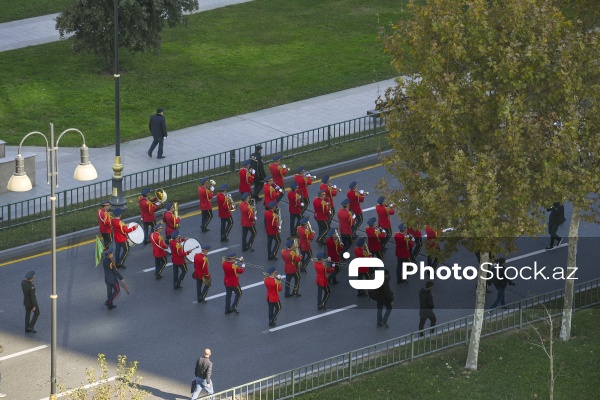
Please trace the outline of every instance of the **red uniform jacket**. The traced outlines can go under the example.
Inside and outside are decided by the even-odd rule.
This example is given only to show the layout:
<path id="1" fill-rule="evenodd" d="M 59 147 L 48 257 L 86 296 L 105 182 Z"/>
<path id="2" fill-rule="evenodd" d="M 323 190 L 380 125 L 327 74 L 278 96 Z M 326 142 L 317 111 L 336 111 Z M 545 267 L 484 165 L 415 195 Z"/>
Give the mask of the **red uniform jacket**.
<path id="1" fill-rule="evenodd" d="M 296 190 L 290 190 L 287 194 L 289 206 L 289 212 L 290 214 L 294 214 L 296 215 L 301 214 L 302 208 L 301 203 L 301 199 L 302 197 L 300 192 Z"/>
<path id="2" fill-rule="evenodd" d="M 294 181 L 298 184 L 298 188 L 300 189 L 302 193 L 302 197 L 306 199 L 307 198 L 309 197 L 307 186 L 312 184 L 312 178 L 305 177 L 304 175 L 300 174 L 295 174 L 294 179 Z"/>
<path id="3" fill-rule="evenodd" d="M 99 212 L 98 213 L 99 229 L 101 233 L 112 233 L 111 217 L 108 211 L 102 208 L 97 211 Z"/>
<path id="4" fill-rule="evenodd" d="M 171 254 L 172 260 L 173 265 L 184 265 L 186 262 L 185 256 L 189 254 L 192 251 L 185 252 L 183 248 L 183 243 L 185 239 L 181 237 L 179 241 L 173 240 L 170 241 Z"/>
<path id="5" fill-rule="evenodd" d="M 381 251 L 382 247 L 380 240 L 385 238 L 386 234 L 380 232 L 377 234 L 375 227 L 367 227 L 365 230 L 367 236 L 368 242 L 368 246 L 371 252 L 376 252 Z"/>
<path id="6" fill-rule="evenodd" d="M 200 253 L 196 253 L 194 256 L 194 271 L 195 279 L 201 279 L 205 276 L 210 279 L 209 269 L 208 271 L 209 263 L 208 258 L 204 254 Z"/>
<path id="7" fill-rule="evenodd" d="M 332 262 L 336 262 L 337 263 L 341 262 L 341 260 L 340 255 L 343 248 L 343 246 L 341 242 L 340 243 L 336 242 L 336 241 L 332 235 L 331 237 L 327 238 L 326 242 L 327 252 L 327 256 L 330 257 Z"/>
<path id="8" fill-rule="evenodd" d="M 264 216 L 266 224 L 266 231 L 267 235 L 277 235 L 279 232 L 279 218 L 277 214 L 271 209 L 265 211 Z"/>
<path id="9" fill-rule="evenodd" d="M 232 217 L 232 215 L 228 204 L 226 198 L 226 194 L 222 193 L 224 192 L 220 192 L 217 194 L 218 216 L 220 218 L 228 218 Z"/>
<path id="10" fill-rule="evenodd" d="M 282 289 L 281 281 L 279 281 L 273 277 L 264 277 L 264 283 L 266 287 L 267 291 L 266 298 L 268 302 L 279 302 L 279 293 Z"/>
<path id="11" fill-rule="evenodd" d="M 409 227 L 408 229 L 407 227 L 407 233 L 411 235 L 416 239 L 418 238 L 422 238 L 422 232 L 421 230 L 417 230 Z"/>
<path id="12" fill-rule="evenodd" d="M 200 202 L 200 209 L 203 210 L 210 210 L 212 209 L 212 205 L 211 200 L 214 194 L 214 193 L 204 186 L 200 186 L 198 189 L 198 195 Z"/>
<path id="13" fill-rule="evenodd" d="M 364 194 L 360 194 L 358 191 L 350 190 L 347 193 L 347 197 L 349 200 L 349 208 L 355 215 L 359 215 L 362 214 L 362 210 L 360 204 L 358 204 L 364 202 L 365 198 Z"/>
<path id="14" fill-rule="evenodd" d="M 164 251 L 170 247 L 164 242 L 164 241 L 163 237 L 157 232 L 153 232 L 150 236 L 150 240 L 152 244 L 153 252 L 153 256 L 158 258 L 167 256 L 166 255 L 166 251 Z"/>
<path id="15" fill-rule="evenodd" d="M 372 257 L 372 254 L 368 253 L 366 253 L 364 248 L 360 247 L 355 247 L 354 249 L 355 257 L 358 258 L 365 258 Z M 358 269 L 358 273 L 361 274 L 365 274 L 369 273 L 369 267 L 359 267 Z"/>
<path id="16" fill-rule="evenodd" d="M 352 235 L 352 227 L 354 223 L 354 217 L 352 213 L 348 210 L 344 208 L 338 209 L 338 218 L 339 222 L 340 234 L 345 235 Z"/>
<path id="17" fill-rule="evenodd" d="M 270 185 L 266 182 L 263 186 L 264 196 L 264 204 L 265 208 L 272 201 L 276 201 L 277 203 L 278 192 L 274 186 Z"/>
<path id="18" fill-rule="evenodd" d="M 241 225 L 244 227 L 251 227 L 255 225 L 255 217 L 254 213 L 252 209 L 247 202 L 241 202 L 239 208 L 241 216 Z"/>
<path id="19" fill-rule="evenodd" d="M 331 187 L 326 183 L 321 183 L 319 189 L 319 190 L 324 191 L 325 191 L 325 196 L 329 203 L 332 210 L 334 209 L 334 201 L 333 197 L 334 197 L 338 194 L 338 189 L 335 189 Z"/>
<path id="20" fill-rule="evenodd" d="M 397 258 L 410 259 L 411 255 L 412 249 L 414 245 L 413 241 L 407 236 L 399 232 L 394 235 L 396 247 L 395 254 Z"/>
<path id="21" fill-rule="evenodd" d="M 303 251 L 311 251 L 311 242 L 314 238 L 315 236 L 315 232 L 311 231 L 310 231 L 302 225 L 300 225 L 297 229 L 298 236 L 300 240 L 300 249 Z"/>
<path id="22" fill-rule="evenodd" d="M 165 211 L 163 215 L 162 219 L 166 226 L 165 231 L 166 236 L 171 236 L 172 232 L 176 230 L 180 224 L 181 218 L 179 217 L 175 220 L 173 213 L 169 211 Z"/>
<path id="23" fill-rule="evenodd" d="M 241 194 L 246 193 L 252 193 L 252 187 L 251 187 L 254 181 L 255 177 L 251 174 L 249 170 L 245 168 L 241 168 L 239 171 L 239 191 Z"/>
<path id="24" fill-rule="evenodd" d="M 302 258 L 301 256 L 293 251 L 285 248 L 282 252 L 282 256 L 284 263 L 284 270 L 286 274 L 295 274 L 298 270 L 297 265 L 301 262 Z"/>
<path id="25" fill-rule="evenodd" d="M 323 200 L 317 197 L 313 200 L 314 214 L 316 220 L 325 220 L 325 221 L 329 220 L 330 205 L 327 199 L 323 199 Z"/>
<path id="26" fill-rule="evenodd" d="M 383 204 L 377 204 L 375 208 L 378 216 L 378 225 L 382 228 L 386 230 L 391 230 L 391 223 L 389 215 L 394 215 L 395 213 L 394 209 Z"/>
<path id="27" fill-rule="evenodd" d="M 234 263 L 227 261 L 223 261 L 222 265 L 224 273 L 224 285 L 227 287 L 234 287 L 239 286 L 239 282 L 238 275 L 243 274 L 245 269 L 234 265 Z"/>
<path id="28" fill-rule="evenodd" d="M 128 238 L 127 234 L 137 229 L 137 225 L 129 229 L 126 224 L 122 222 L 119 218 L 115 217 L 111 221 L 114 233 L 114 238 L 115 242 L 121 243 L 126 242 Z"/>
<path id="29" fill-rule="evenodd" d="M 440 247 L 437 241 L 437 239 L 438 233 L 433 229 L 426 225 L 425 230 L 427 236 L 426 247 L 430 249 L 440 249 Z"/>
<path id="30" fill-rule="evenodd" d="M 316 282 L 317 286 L 325 287 L 329 286 L 329 283 L 327 278 L 327 274 L 333 273 L 335 269 L 334 267 L 328 267 L 322 262 L 315 262 L 314 265 L 316 273 Z"/>
<path id="31" fill-rule="evenodd" d="M 288 168 L 284 168 L 280 165 L 276 163 L 270 163 L 269 168 L 270 172 L 276 185 L 280 186 L 283 190 L 284 186 L 284 176 L 286 176 L 288 172 Z"/>
<path id="32" fill-rule="evenodd" d="M 138 200 L 139 205 L 141 213 L 142 220 L 145 222 L 150 222 L 155 221 L 155 212 L 157 208 L 155 204 L 151 202 L 146 198 L 141 195 Z"/>

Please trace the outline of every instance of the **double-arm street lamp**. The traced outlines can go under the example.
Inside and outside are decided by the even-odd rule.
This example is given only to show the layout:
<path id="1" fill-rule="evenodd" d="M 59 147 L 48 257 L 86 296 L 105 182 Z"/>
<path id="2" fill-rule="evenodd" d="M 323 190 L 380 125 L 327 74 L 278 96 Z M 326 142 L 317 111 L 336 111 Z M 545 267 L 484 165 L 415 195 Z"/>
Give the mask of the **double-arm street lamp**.
<path id="1" fill-rule="evenodd" d="M 55 145 L 54 134 L 54 126 L 50 123 L 50 142 L 46 134 L 36 131 L 28 133 L 20 142 L 17 156 L 15 160 L 16 170 L 8 182 L 7 187 L 10 191 L 21 192 L 32 190 L 32 184 L 25 171 L 24 160 L 21 154 L 21 148 L 24 140 L 33 135 L 42 135 L 46 141 L 46 156 L 48 181 L 51 191 L 50 195 L 51 209 L 51 272 L 52 276 L 51 301 L 51 389 L 50 400 L 56 400 L 56 387 L 57 383 L 56 370 L 57 324 L 57 304 L 56 281 L 56 200 L 55 189 L 57 185 L 58 171 L 58 144 L 62 136 L 69 132 L 76 132 L 80 134 L 83 140 L 83 144 L 80 149 L 81 155 L 81 160 L 74 173 L 74 179 L 81 181 L 87 181 L 96 179 L 98 175 L 94 167 L 89 161 L 88 148 L 85 144 L 85 138 L 80 130 L 72 128 L 68 129 L 59 134 Z"/>

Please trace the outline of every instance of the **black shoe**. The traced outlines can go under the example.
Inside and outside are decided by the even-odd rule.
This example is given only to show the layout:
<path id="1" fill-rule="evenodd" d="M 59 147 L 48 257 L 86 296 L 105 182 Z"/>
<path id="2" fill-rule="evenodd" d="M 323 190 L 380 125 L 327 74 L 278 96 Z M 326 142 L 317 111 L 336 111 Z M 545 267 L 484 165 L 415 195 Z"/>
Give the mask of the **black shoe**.
<path id="1" fill-rule="evenodd" d="M 149 150 L 147 153 L 150 158 L 152 158 L 152 154 Z"/>
<path id="2" fill-rule="evenodd" d="M 377 327 L 383 327 L 384 326 L 382 322 L 378 322 L 377 325 Z"/>
<path id="3" fill-rule="evenodd" d="M 25 332 L 30 333 L 36 333 L 37 331 L 33 329 L 26 329 Z"/>
<path id="4" fill-rule="evenodd" d="M 232 313 L 239 314 L 239 310 L 238 312 L 237 308 L 235 308 L 230 311 L 234 312 Z"/>
<path id="5" fill-rule="evenodd" d="M 227 310 L 226 309 L 225 314 L 229 314 L 233 312 L 232 310 Z"/>
<path id="6" fill-rule="evenodd" d="M 322 305 L 323 306 L 318 306 L 318 310 L 325 310 L 326 308 L 326 307 Z"/>
<path id="7" fill-rule="evenodd" d="M 333 283 L 332 281 L 332 285 L 336 285 L 340 283 L 338 281 L 334 281 Z"/>
<path id="8" fill-rule="evenodd" d="M 157 159 L 163 159 L 166 157 L 164 156 L 158 156 Z"/>
<path id="9" fill-rule="evenodd" d="M 276 323 L 274 321 L 270 321 L 269 324 L 270 327 L 272 327 L 276 326 Z"/>
<path id="10" fill-rule="evenodd" d="M 248 250 L 252 252 L 256 251 L 253 249 L 254 248 L 250 246 L 249 248 L 248 246 Z"/>
<path id="11" fill-rule="evenodd" d="M 306 268 L 301 268 L 301 272 L 303 273 L 307 273 Z"/>
<path id="12" fill-rule="evenodd" d="M 389 326 L 385 320 L 382 324 L 383 327 L 388 328 L 389 328 Z"/>
<path id="13" fill-rule="evenodd" d="M 207 232 L 211 229 L 206 228 L 202 228 L 201 231 L 203 232 Z"/>
<path id="14" fill-rule="evenodd" d="M 180 285 L 175 285 L 174 289 L 181 289 L 184 288 Z"/>
<path id="15" fill-rule="evenodd" d="M 557 247 L 560 246 L 561 242 L 562 244 L 563 238 L 561 238 L 563 237 L 559 238 L 557 243 L 556 245 Z"/>
<path id="16" fill-rule="evenodd" d="M 291 297 L 294 295 L 288 294 L 285 294 L 284 297 L 288 298 L 286 297 Z"/>
<path id="17" fill-rule="evenodd" d="M 157 275 L 155 276 L 157 280 L 158 280 L 162 279 L 162 276 L 161 275 Z"/>
<path id="18" fill-rule="evenodd" d="M 226 237 L 222 237 L 221 239 L 222 243 L 224 241 L 228 241 L 228 238 Z"/>
<path id="19" fill-rule="evenodd" d="M 550 250 L 554 249 L 554 246 L 549 246 L 545 248 L 547 249 L 545 250 Z"/>
<path id="20" fill-rule="evenodd" d="M 299 297 L 302 295 L 300 293 L 296 293 L 295 296 Z"/>
<path id="21" fill-rule="evenodd" d="M 126 266 L 124 265 L 117 265 L 117 268 L 120 269 L 126 269 Z"/>
<path id="22" fill-rule="evenodd" d="M 271 257 L 273 258 L 271 259 L 276 261 L 280 259 L 277 257 Z"/>
<path id="23" fill-rule="evenodd" d="M 116 305 L 112 304 L 110 305 L 109 305 L 108 309 L 110 310 L 117 307 Z"/>
<path id="24" fill-rule="evenodd" d="M 248 251 L 248 248 L 242 248 L 242 250 L 243 252 Z"/>
<path id="25" fill-rule="evenodd" d="M 198 304 L 202 303 L 206 303 L 208 302 L 204 299 L 198 299 Z"/>

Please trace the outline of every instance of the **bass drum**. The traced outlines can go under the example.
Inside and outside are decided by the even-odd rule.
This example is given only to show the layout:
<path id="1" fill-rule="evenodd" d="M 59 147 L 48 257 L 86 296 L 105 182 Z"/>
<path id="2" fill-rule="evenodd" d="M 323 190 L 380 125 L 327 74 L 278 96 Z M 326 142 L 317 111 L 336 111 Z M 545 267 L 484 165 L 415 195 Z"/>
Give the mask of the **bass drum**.
<path id="1" fill-rule="evenodd" d="M 195 254 L 201 253 L 202 249 L 201 245 L 200 244 L 197 240 L 192 238 L 189 238 L 185 240 L 183 244 L 183 248 L 185 252 L 191 251 L 190 253 L 186 255 L 186 259 L 191 262 L 193 262 Z"/>
<path id="2" fill-rule="evenodd" d="M 132 231 L 133 232 L 128 233 L 128 243 L 130 247 L 132 247 L 139 244 L 142 244 L 144 240 L 144 232 L 143 227 L 139 224 L 135 222 L 132 222 L 127 225 L 128 228 L 132 228 L 133 226 L 137 226 L 136 230 Z"/>

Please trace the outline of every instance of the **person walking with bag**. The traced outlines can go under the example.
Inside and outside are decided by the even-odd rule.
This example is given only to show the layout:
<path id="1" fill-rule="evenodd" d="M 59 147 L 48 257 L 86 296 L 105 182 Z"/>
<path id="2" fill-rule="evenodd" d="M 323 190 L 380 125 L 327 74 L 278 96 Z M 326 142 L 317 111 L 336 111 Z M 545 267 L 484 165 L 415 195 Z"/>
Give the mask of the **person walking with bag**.
<path id="1" fill-rule="evenodd" d="M 149 129 L 151 134 L 154 139 L 147 153 L 149 157 L 152 157 L 153 150 L 154 150 L 158 144 L 158 151 L 157 158 L 161 159 L 165 158 L 163 154 L 163 141 L 168 137 L 167 130 L 166 121 L 164 115 L 164 111 L 162 108 L 158 108 L 156 113 L 150 117 L 149 124 Z"/>
<path id="2" fill-rule="evenodd" d="M 210 360 L 211 350 L 207 348 L 204 351 L 204 355 L 197 360 L 195 368 L 195 387 L 193 386 L 194 390 L 192 392 L 191 400 L 197 400 L 202 390 L 206 390 L 206 392 L 210 395 L 214 393 L 214 389 L 211 378 L 212 372 L 212 363 Z"/>

